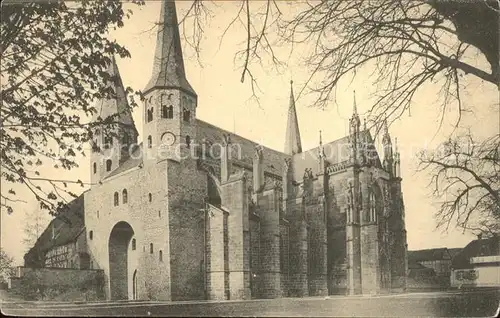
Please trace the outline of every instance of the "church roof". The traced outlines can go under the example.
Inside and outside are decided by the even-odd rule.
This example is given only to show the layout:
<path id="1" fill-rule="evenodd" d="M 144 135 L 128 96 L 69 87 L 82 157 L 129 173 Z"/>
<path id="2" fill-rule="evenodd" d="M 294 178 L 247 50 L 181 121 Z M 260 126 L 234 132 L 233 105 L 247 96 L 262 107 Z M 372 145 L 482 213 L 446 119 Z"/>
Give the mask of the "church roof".
<path id="1" fill-rule="evenodd" d="M 233 158 L 235 162 L 251 167 L 253 164 L 253 158 L 255 151 L 255 147 L 259 144 L 239 135 L 230 132 L 201 120 L 197 119 L 197 141 L 200 142 L 204 139 L 213 144 L 221 144 L 223 140 L 223 135 L 230 135 L 231 141 L 235 150 L 241 149 L 241 156 L 237 156 L 237 150 Z M 291 157 L 276 150 L 263 146 L 264 156 L 265 171 L 280 177 L 282 176 L 283 166 L 285 158 Z M 141 154 L 143 147 L 142 142 L 134 151 L 129 159 L 127 160 L 105 178 L 108 179 L 123 172 L 127 171 L 140 165 L 143 161 Z M 213 147 L 212 155 L 216 158 L 220 158 L 220 147 Z"/>
<path id="2" fill-rule="evenodd" d="M 166 0 L 162 2 L 158 29 L 155 54 L 153 64 L 153 69 L 151 78 L 144 90 L 145 93 L 154 88 L 177 88 L 196 97 L 196 93 L 189 83 L 186 77 L 182 52 L 175 1 Z"/>
<path id="3" fill-rule="evenodd" d="M 205 139 L 213 143 L 221 143 L 223 139 L 223 134 L 230 135 L 232 144 L 241 149 L 241 157 L 236 160 L 248 165 L 253 165 L 253 158 L 255 151 L 255 147 L 260 144 L 248 139 L 198 119 L 197 122 L 197 137 L 199 141 Z M 285 158 L 290 158 L 290 156 L 279 151 L 263 146 L 263 156 L 265 168 L 265 171 L 281 177 L 282 176 L 284 161 Z M 214 147 L 214 156 L 219 157 L 219 152 L 218 154 L 219 147 Z"/>

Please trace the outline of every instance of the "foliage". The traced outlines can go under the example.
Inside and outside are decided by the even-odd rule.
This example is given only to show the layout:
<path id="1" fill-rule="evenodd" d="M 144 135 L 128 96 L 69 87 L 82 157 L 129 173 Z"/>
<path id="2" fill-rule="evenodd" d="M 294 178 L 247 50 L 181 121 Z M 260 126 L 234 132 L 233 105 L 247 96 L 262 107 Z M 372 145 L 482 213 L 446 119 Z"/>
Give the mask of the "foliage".
<path id="1" fill-rule="evenodd" d="M 432 175 L 431 182 L 434 197 L 441 200 L 437 215 L 438 219 L 438 226 L 449 226 L 451 222 L 455 220 L 457 226 L 480 233 L 484 232 L 489 234 L 500 233 L 500 134 L 483 140 L 475 140 L 471 133 L 444 142 L 440 148 L 434 151 L 422 152 L 420 156 L 420 169 L 429 171 Z"/>
<path id="2" fill-rule="evenodd" d="M 120 44 L 109 38 L 108 30 L 123 27 L 124 19 L 132 13 L 123 11 L 121 2 L 102 0 L 92 1 L 84 0 L 73 2 L 51 0 L 47 1 L 21 2 L 7 1 L 3 3 L 1 15 L 1 52 L 2 81 L 0 95 L 2 102 L 0 113 L 0 137 L 1 179 L 6 188 L 10 183 L 14 187 L 1 193 L 1 207 L 11 213 L 14 203 L 21 200 L 14 190 L 16 184 L 34 195 L 42 208 L 54 213 L 67 206 L 62 194 L 76 195 L 68 190 L 68 182 L 83 185 L 82 180 L 60 180 L 40 174 L 40 166 L 50 164 L 56 168 L 71 169 L 78 166 L 75 159 L 79 155 L 85 155 L 84 143 L 91 139 L 93 128 L 97 126 L 109 127 L 111 131 L 117 124 L 114 116 L 94 121 L 86 120 L 92 116 L 97 117 L 94 101 L 99 98 L 113 98 L 115 94 L 108 84 L 112 79 L 106 71 L 112 56 L 129 57 L 129 52 Z"/>

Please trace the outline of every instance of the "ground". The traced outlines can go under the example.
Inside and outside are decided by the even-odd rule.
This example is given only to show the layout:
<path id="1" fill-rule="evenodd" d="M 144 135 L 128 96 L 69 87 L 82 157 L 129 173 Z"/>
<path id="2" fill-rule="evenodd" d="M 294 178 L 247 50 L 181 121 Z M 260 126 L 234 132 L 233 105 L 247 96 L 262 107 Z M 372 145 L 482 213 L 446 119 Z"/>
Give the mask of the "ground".
<path id="1" fill-rule="evenodd" d="M 2 302 L 2 314 L 22 316 L 28 315 L 77 316 L 325 316 L 398 317 L 414 316 L 463 317 L 481 317 L 498 315 L 498 310 L 500 303 L 500 290 L 496 289 L 488 290 L 435 292 L 428 292 L 373 296 L 339 296 L 300 298 L 287 298 L 267 300 L 234 301 L 212 302 L 112 302 L 90 303 L 60 303 L 55 302 L 35 303 L 27 303 L 11 301 Z"/>

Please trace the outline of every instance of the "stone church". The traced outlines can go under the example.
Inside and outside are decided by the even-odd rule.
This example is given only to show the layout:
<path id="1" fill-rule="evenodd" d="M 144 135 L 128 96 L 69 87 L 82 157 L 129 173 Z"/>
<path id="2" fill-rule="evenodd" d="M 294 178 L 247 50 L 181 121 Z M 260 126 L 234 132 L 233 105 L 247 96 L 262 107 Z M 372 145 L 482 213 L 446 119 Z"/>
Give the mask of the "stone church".
<path id="1" fill-rule="evenodd" d="M 112 84 L 117 93 L 117 99 L 99 101 L 100 118 L 118 114 L 120 123 L 119 138 L 106 135 L 104 131 L 96 131 L 94 150 L 91 155 L 91 188 L 78 199 L 83 201 L 86 267 L 104 270 L 106 299 L 154 299 L 161 300 L 238 299 L 315 296 L 333 294 L 372 294 L 404 289 L 406 285 L 407 249 L 399 155 L 393 148 L 387 125 L 383 134 L 383 160 L 379 157 L 369 130 L 362 126 L 354 103 L 348 136 L 328 143 L 319 139 L 318 147 L 304 152 L 302 148 L 294 96 L 291 90 L 284 152 L 273 150 L 196 118 L 197 96 L 185 73 L 175 2 L 167 1 L 162 3 L 153 70 L 144 92 L 142 144 L 137 145 L 138 134 L 127 101 L 116 63 L 111 63 L 110 72 L 117 79 Z"/>

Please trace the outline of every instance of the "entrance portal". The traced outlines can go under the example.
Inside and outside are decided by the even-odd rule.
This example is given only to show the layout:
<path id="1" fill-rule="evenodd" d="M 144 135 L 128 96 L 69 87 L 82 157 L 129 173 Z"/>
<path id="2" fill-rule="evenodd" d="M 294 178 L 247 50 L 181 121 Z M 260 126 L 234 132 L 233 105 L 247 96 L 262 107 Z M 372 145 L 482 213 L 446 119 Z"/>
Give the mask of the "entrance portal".
<path id="1" fill-rule="evenodd" d="M 110 235 L 108 249 L 109 247 L 109 268 L 110 290 L 110 296 L 111 300 L 124 300 L 128 299 L 128 246 L 134 234 L 132 227 L 126 222 L 122 221 L 117 223 L 113 228 Z"/>

